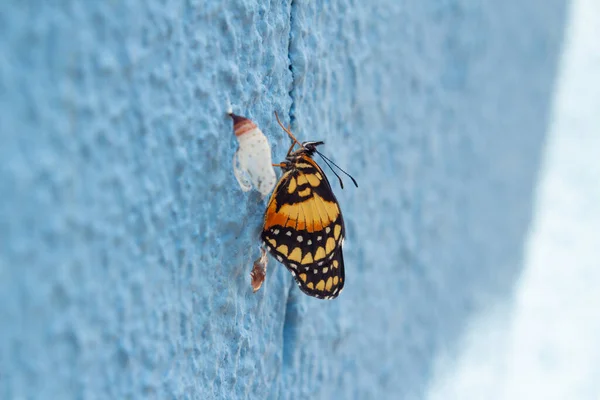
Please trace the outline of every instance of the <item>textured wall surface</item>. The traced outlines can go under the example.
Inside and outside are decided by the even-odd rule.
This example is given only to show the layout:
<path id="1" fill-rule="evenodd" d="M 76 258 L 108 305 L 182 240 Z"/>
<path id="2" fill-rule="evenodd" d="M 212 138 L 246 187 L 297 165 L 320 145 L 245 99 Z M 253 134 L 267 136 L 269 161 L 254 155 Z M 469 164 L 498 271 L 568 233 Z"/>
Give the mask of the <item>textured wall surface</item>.
<path id="1" fill-rule="evenodd" d="M 440 348 L 453 345 L 470 313 L 509 291 L 518 274 L 550 104 L 565 18 L 564 0 L 538 0 L 491 2 L 461 0 L 360 2 L 352 0 L 314 2 L 173 0 L 81 2 L 8 1 L 0 2 L 0 398 L 16 398 L 421 398 L 430 377 L 433 357 Z M 336 189 L 346 221 L 346 287 L 339 299 L 329 302 L 308 298 L 297 289 L 289 273 L 272 259 L 263 289 L 253 295 L 248 281 L 264 207 L 258 193 L 241 193 L 232 172 L 231 161 L 236 144 L 226 112 L 229 102 L 235 112 L 254 118 L 272 142 L 275 160 L 283 157 L 288 143 L 272 115 L 280 110 L 301 140 L 324 139 L 324 151 L 359 180 L 359 188 Z"/>

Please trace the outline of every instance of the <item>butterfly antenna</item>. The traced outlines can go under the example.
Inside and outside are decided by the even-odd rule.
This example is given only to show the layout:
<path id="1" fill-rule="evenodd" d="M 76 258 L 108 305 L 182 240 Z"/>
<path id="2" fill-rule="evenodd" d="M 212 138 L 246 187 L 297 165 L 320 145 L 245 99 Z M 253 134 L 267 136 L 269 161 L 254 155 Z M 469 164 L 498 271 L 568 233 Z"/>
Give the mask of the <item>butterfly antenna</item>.
<path id="1" fill-rule="evenodd" d="M 341 178 L 331 166 L 324 158 L 323 160 L 335 175 L 338 179 L 342 189 L 344 188 L 343 182 Z M 318 151 L 317 153 L 322 157 L 322 156 Z"/>
<path id="2" fill-rule="evenodd" d="M 302 147 L 301 143 L 298 141 L 288 128 L 285 127 L 281 122 L 276 111 L 274 112 L 278 123 L 282 129 L 286 132 L 295 143 Z"/>
<path id="3" fill-rule="evenodd" d="M 358 187 L 358 185 L 355 179 L 349 174 L 331 160 L 329 159 L 317 150 L 315 150 L 324 160 L 326 163 L 329 162 L 328 165 L 340 180 L 340 184 L 341 183 L 341 179 L 339 177 L 335 172 L 329 163 L 333 164 L 336 167 L 343 173 L 350 178 L 356 187 Z M 342 187 L 343 189 L 343 185 L 342 183 Z"/>

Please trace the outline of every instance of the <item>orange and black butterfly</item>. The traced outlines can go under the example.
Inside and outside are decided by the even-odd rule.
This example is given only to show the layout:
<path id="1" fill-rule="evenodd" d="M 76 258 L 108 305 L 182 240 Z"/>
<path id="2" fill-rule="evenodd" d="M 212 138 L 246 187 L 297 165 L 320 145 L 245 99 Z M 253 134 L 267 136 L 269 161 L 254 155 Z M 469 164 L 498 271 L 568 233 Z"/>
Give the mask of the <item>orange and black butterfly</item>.
<path id="1" fill-rule="evenodd" d="M 344 221 L 339 206 L 326 175 L 313 158 L 318 146 L 324 142 L 298 142 L 291 132 L 282 125 L 276 113 L 278 123 L 286 131 L 293 141 L 284 161 L 277 165 L 284 171 L 271 196 L 265 214 L 261 238 L 269 251 L 277 260 L 284 264 L 292 274 L 301 290 L 308 295 L 321 299 L 333 299 L 341 293 L 345 282 L 344 264 L 342 246 L 345 235 Z M 294 151 L 295 146 L 301 147 Z"/>

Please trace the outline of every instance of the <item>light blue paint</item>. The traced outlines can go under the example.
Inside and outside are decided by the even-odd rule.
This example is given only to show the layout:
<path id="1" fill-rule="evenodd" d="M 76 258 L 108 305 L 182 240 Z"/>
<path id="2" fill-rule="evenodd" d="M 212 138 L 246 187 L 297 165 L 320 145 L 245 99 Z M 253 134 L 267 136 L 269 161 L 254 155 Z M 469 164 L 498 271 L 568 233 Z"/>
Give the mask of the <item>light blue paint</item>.
<path id="1" fill-rule="evenodd" d="M 519 272 L 521 253 L 545 131 L 563 29 L 565 3 L 559 0 L 491 3 L 463 1 L 298 2 L 293 3 L 133 0 L 122 2 L 0 2 L 0 322 L 0 398 L 419 398 L 424 393 L 436 349 L 453 343 L 471 311 L 508 292 Z M 271 259 L 265 285 L 256 295 L 251 292 L 248 275 L 257 251 L 257 237 L 264 207 L 257 194 L 240 192 L 230 166 L 236 143 L 225 111 L 230 100 L 234 111 L 254 118 L 272 141 L 275 160 L 283 157 L 288 143 L 271 114 L 277 110 L 292 117 L 292 126 L 301 140 L 324 139 L 326 153 L 358 179 L 360 188 L 335 189 L 347 222 L 346 289 L 337 301 L 324 302 L 301 295 L 286 270 Z"/>

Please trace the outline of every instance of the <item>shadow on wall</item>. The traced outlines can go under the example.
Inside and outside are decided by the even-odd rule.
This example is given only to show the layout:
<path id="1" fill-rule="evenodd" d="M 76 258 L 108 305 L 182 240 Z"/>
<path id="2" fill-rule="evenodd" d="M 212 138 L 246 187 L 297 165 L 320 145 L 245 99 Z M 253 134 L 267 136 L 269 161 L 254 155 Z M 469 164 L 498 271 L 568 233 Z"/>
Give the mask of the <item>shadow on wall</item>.
<path id="1" fill-rule="evenodd" d="M 347 1 L 277 4 L 240 0 L 233 6 L 210 1 L 132 1 L 124 3 L 99 2 L 32 9 L 1 2 L 0 53 L 0 108 L 2 125 L 0 159 L 0 321 L 0 391 L 2 397 L 103 398 L 419 398 L 425 390 L 437 349 L 454 344 L 471 312 L 508 293 L 518 276 L 553 90 L 566 10 L 564 1 L 529 0 L 474 4 L 466 0 L 435 2 L 385 0 L 374 4 Z M 249 278 L 264 206 L 258 195 L 241 193 L 230 168 L 236 144 L 226 111 L 228 99 L 236 112 L 256 120 L 272 143 L 274 162 L 282 158 L 288 143 L 272 117 L 274 110 L 286 114 L 299 140 L 325 140 L 324 152 L 358 178 L 360 189 L 335 190 L 346 220 L 346 288 L 333 303 L 310 299 L 299 292 L 287 271 L 272 259 L 263 289 L 252 295 Z"/>

